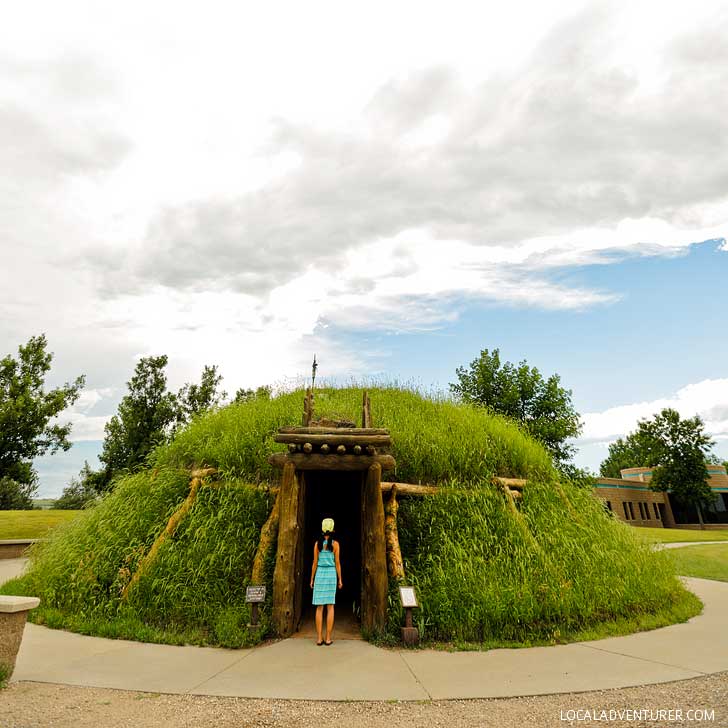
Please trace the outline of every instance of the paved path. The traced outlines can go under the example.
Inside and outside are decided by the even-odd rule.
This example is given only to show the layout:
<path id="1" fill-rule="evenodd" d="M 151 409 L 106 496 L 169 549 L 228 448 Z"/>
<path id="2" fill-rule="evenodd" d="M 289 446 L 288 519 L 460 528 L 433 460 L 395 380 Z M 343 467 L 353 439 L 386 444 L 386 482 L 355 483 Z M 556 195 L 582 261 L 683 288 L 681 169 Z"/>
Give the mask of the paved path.
<path id="1" fill-rule="evenodd" d="M 428 650 L 387 650 L 356 640 L 338 640 L 330 647 L 317 647 L 311 640 L 290 639 L 247 650 L 169 646 L 89 637 L 28 624 L 12 681 L 33 681 L 167 693 L 333 700 L 408 700 L 495 697 L 574 692 L 668 682 L 728 670 L 728 583 L 688 578 L 685 583 L 705 602 L 704 613 L 686 623 L 628 636 L 559 646 L 454 653 Z"/>
<path id="2" fill-rule="evenodd" d="M 21 574 L 25 568 L 28 560 L 27 558 L 15 558 L 11 559 L 0 559 L 0 584 L 1 584 Z"/>
<path id="3" fill-rule="evenodd" d="M 656 544 L 661 548 L 670 549 L 692 546 L 715 544 L 723 544 L 728 546 L 728 540 L 722 540 L 714 541 L 713 540 L 709 541 L 678 542 Z"/>

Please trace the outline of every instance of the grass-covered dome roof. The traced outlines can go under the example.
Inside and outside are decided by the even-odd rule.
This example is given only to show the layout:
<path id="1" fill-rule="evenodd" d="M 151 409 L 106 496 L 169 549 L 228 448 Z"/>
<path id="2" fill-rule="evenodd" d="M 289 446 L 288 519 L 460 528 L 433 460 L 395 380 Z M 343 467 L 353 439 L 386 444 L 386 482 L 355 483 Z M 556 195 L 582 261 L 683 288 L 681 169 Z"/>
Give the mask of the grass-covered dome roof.
<path id="1" fill-rule="evenodd" d="M 693 615 L 697 602 L 678 582 L 666 557 L 648 547 L 631 528 L 610 518 L 589 490 L 560 482 L 546 451 L 513 423 L 480 409 L 396 388 L 369 389 L 374 426 L 390 428 L 397 481 L 441 485 L 435 496 L 402 499 L 399 511 L 399 534 L 407 580 L 417 585 L 422 608 L 418 614 L 425 638 L 485 642 L 559 639 L 616 620 L 656 626 Z M 299 423 L 304 392 L 298 391 L 229 406 L 203 416 L 154 453 L 148 469 L 119 478 L 112 493 L 35 550 L 29 574 L 2 587 L 5 593 L 33 593 L 43 600 L 34 618 L 54 626 L 137 639 L 204 642 L 234 646 L 258 640 L 266 631 L 266 609 L 261 629 L 251 633 L 244 598 L 261 529 L 274 502 L 268 485 L 277 481 L 278 472 L 267 463 L 268 455 L 284 448 L 272 440 L 278 428 Z M 202 484 L 193 503 L 126 598 L 123 592 L 145 556 L 189 493 L 190 467 L 216 467 L 218 478 Z M 316 415 L 357 419 L 361 408 L 361 388 L 316 390 Z M 491 481 L 492 475 L 529 479 L 517 510 Z M 401 617 L 395 600 L 390 598 L 389 635 L 397 635 Z M 272 559 L 266 571 L 270 594 Z"/>

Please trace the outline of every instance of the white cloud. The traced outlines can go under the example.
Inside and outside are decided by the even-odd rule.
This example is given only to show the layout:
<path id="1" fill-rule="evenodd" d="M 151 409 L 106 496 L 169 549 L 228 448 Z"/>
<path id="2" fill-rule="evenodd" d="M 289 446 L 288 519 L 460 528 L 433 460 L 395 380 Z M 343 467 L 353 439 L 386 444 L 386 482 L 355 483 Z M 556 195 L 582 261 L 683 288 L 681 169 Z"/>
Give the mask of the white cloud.
<path id="1" fill-rule="evenodd" d="M 656 400 L 612 407 L 602 412 L 583 414 L 584 430 L 577 444 L 598 443 L 607 443 L 634 431 L 640 419 L 649 418 L 665 408 L 672 408 L 678 411 L 683 418 L 698 415 L 704 420 L 706 432 L 717 440 L 728 439 L 728 379 L 707 379 L 700 382 L 686 385 L 674 394 Z"/>
<path id="2" fill-rule="evenodd" d="M 343 329 L 430 330 L 456 318 L 463 299 L 553 310 L 576 310 L 617 301 L 615 292 L 565 282 L 560 270 L 632 256 L 681 254 L 692 242 L 727 236 L 726 167 L 716 163 L 728 150 L 724 20 L 714 15 L 715 3 L 660 8 L 659 18 L 641 7 L 604 9 L 578 1 L 566 3 L 510 2 L 494 14 L 478 4 L 453 2 L 445 8 L 375 2 L 353 22 L 343 5 L 216 4 L 197 9 L 175 3 L 105 6 L 71 2 L 44 7 L 42 24 L 32 3 L 18 4 L 0 30 L 0 132 L 13 142 L 0 149 L 0 238 L 5 273 L 0 297 L 0 341 L 8 352 L 32 333 L 46 332 L 67 378 L 86 372 L 96 391 L 78 404 L 76 435 L 98 433 L 113 400 L 100 392 L 127 379 L 140 355 L 168 353 L 172 388 L 197 377 L 203 364 L 221 363 L 226 389 L 268 383 L 308 369 L 312 348 L 326 357 L 330 375 L 371 371 L 367 356 L 342 350 L 330 332 Z"/>

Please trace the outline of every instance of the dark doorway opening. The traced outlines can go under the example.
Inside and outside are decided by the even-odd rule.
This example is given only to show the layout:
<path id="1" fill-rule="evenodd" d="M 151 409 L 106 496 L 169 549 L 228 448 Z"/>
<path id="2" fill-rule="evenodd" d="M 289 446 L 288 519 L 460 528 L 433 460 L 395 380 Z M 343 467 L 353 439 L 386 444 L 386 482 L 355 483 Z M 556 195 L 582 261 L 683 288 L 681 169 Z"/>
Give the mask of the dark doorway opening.
<path id="1" fill-rule="evenodd" d="M 358 627 L 361 607 L 361 495 L 363 476 L 360 471 L 306 471 L 305 476 L 305 511 L 303 540 L 304 556 L 302 577 L 303 581 L 303 603 L 302 626 L 313 621 L 312 592 L 310 588 L 310 580 L 313 561 L 313 546 L 321 531 L 321 521 L 327 517 L 333 518 L 335 523 L 335 539 L 339 542 L 343 587 L 336 595 L 336 621 L 335 632 L 345 625 Z"/>

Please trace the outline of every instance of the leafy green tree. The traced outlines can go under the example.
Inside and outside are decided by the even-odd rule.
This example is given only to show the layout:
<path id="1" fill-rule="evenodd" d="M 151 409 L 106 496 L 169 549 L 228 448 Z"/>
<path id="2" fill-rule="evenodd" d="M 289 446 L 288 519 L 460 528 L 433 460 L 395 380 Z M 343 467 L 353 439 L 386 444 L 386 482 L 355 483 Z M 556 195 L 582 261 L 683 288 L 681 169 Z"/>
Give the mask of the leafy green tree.
<path id="1" fill-rule="evenodd" d="M 600 474 L 605 477 L 621 478 L 621 470 L 634 467 L 651 467 L 659 462 L 663 452 L 663 444 L 655 439 L 650 431 L 638 426 L 638 430 L 624 438 L 619 438 L 609 445 L 608 456 L 600 465 Z"/>
<path id="2" fill-rule="evenodd" d="M 245 389 L 241 388 L 237 390 L 233 400 L 233 403 L 249 402 L 258 399 L 270 399 L 272 392 L 271 386 L 260 386 L 255 390 L 249 388 Z"/>
<path id="3" fill-rule="evenodd" d="M 699 416 L 683 419 L 675 409 L 665 408 L 651 419 L 639 420 L 636 431 L 610 445 L 608 458 L 601 464 L 600 472 L 607 477 L 620 477 L 619 469 L 629 467 L 653 467 L 653 473 L 649 488 L 659 491 L 669 491 L 676 500 L 686 505 L 695 506 L 701 525 L 703 521 L 702 510 L 714 504 L 715 496 L 708 483 L 708 474 L 706 463 L 709 459 L 713 442 L 704 431 L 704 424 Z"/>
<path id="4" fill-rule="evenodd" d="M 105 466 L 101 472 L 80 473 L 82 478 L 89 481 L 99 493 L 108 489 L 114 476 L 121 471 L 132 470 L 144 465 L 153 449 L 166 442 L 195 416 L 207 410 L 221 405 L 227 394 L 219 389 L 222 378 L 217 372 L 217 366 L 205 366 L 199 383 L 185 384 L 177 394 L 168 391 L 166 371 L 168 356 L 140 358 L 131 380 L 127 383 L 128 393 L 121 401 L 117 413 L 106 425 L 102 452 L 99 458 Z"/>
<path id="5" fill-rule="evenodd" d="M 204 367 L 199 384 L 187 383 L 181 388 L 177 396 L 177 424 L 178 428 L 190 422 L 193 417 L 213 408 L 220 406 L 227 396 L 226 392 L 218 389 L 223 377 L 217 373 L 218 369 L 216 365 Z"/>
<path id="6" fill-rule="evenodd" d="M 175 395 L 167 391 L 167 379 L 165 370 L 168 360 L 167 355 L 142 357 L 137 364 L 131 380 L 127 383 L 128 393 L 123 397 L 117 412 L 105 426 L 105 435 L 102 452 L 99 458 L 105 466 L 105 476 L 98 485 L 102 490 L 108 488 L 112 478 L 117 472 L 136 468 L 144 464 L 151 451 L 166 440 L 168 433 L 178 414 L 178 407 Z"/>
<path id="7" fill-rule="evenodd" d="M 19 346 L 17 359 L 8 354 L 0 362 L 0 480 L 3 484 L 0 488 L 0 499 L 9 508 L 32 508 L 32 496 L 37 489 L 37 476 L 32 466 L 33 459 L 48 453 L 70 449 L 71 423 L 62 424 L 52 421 L 77 400 L 84 383 L 84 376 L 79 376 L 73 383 L 45 391 L 45 379 L 51 368 L 53 354 L 47 351 L 47 341 L 44 335 L 29 338 L 26 345 Z"/>
<path id="8" fill-rule="evenodd" d="M 70 510 L 78 510 L 83 508 L 97 499 L 98 495 L 98 488 L 99 476 L 104 474 L 92 470 L 86 460 L 78 478 L 73 478 L 69 484 L 63 491 L 62 495 L 56 500 L 53 507 L 57 509 Z"/>
<path id="9" fill-rule="evenodd" d="M 535 367 L 530 367 L 525 360 L 516 365 L 509 362 L 501 363 L 499 349 L 490 352 L 486 349 L 467 367 L 458 367 L 456 371 L 458 382 L 449 384 L 451 392 L 463 401 L 487 407 L 492 411 L 505 415 L 521 422 L 529 433 L 543 444 L 551 454 L 558 466 L 563 467 L 573 456 L 575 448 L 567 443 L 567 439 L 577 437 L 581 431 L 580 419 L 572 404 L 572 391 L 562 388 L 559 376 L 555 374 L 545 379 Z"/>

